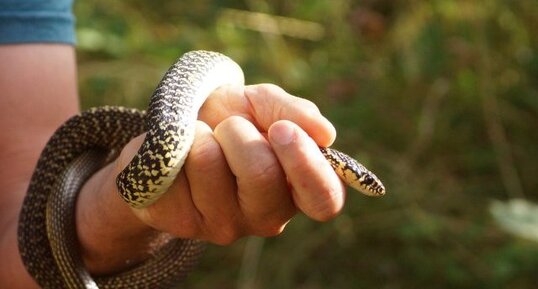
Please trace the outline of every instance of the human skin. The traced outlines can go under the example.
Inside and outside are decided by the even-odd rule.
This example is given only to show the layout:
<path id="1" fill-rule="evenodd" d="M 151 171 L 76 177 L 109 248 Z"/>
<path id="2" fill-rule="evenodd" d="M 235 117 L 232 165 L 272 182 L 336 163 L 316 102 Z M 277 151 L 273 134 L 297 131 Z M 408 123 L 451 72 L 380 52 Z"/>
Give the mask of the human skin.
<path id="1" fill-rule="evenodd" d="M 184 167 L 169 191 L 154 204 L 144 209 L 132 209 L 122 201 L 115 186 L 115 176 L 126 166 L 138 148 L 143 136 L 133 139 L 123 150 L 117 160 L 97 172 L 83 187 L 77 202 L 76 215 L 77 232 L 85 265 L 92 274 L 110 274 L 142 260 L 158 247 L 156 240 L 166 236 L 201 239 L 220 245 L 227 245 L 244 236 L 252 235 L 265 237 L 278 235 L 295 214 L 302 213 L 316 220 L 325 221 L 337 215 L 344 203 L 345 188 L 319 151 L 318 146 L 329 146 L 335 139 L 335 129 L 311 102 L 291 95 L 275 85 L 260 84 L 248 86 L 226 86 L 215 91 L 201 109 L 194 143 Z M 61 123 L 79 111 L 76 81 L 76 61 L 72 46 L 45 44 L 0 46 L 0 86 L 2 93 L 0 100 L 0 172 L 0 257 L 0 288 L 39 288 L 24 268 L 18 251 L 16 234 L 19 210 L 38 156 L 50 136 Z"/>

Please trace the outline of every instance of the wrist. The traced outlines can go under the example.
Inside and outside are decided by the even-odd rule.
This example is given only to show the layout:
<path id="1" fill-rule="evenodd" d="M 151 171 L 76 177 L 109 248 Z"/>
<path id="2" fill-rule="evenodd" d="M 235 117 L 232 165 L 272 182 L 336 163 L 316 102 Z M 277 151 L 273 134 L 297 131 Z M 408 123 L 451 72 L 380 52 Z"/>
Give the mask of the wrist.
<path id="1" fill-rule="evenodd" d="M 142 261 L 160 244 L 159 240 L 163 239 L 162 234 L 145 224 L 136 217 L 129 206 L 123 202 L 116 189 L 115 178 L 117 174 L 114 163 L 103 168 L 88 180 L 81 190 L 77 203 L 76 215 L 77 233 L 79 240 L 81 254 L 86 267 L 90 273 L 99 275 L 117 272 Z"/>

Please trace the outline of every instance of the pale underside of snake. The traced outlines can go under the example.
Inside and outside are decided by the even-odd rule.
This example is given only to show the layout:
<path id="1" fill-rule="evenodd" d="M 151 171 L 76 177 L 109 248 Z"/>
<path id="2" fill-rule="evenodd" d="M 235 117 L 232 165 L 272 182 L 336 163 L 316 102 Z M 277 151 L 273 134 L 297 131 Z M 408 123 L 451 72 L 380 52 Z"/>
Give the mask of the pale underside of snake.
<path id="1" fill-rule="evenodd" d="M 132 138 L 146 132 L 145 141 L 131 162 L 117 178 L 117 185 L 123 199 L 134 208 L 141 208 L 153 204 L 168 188 L 183 165 L 193 141 L 195 124 L 199 109 L 209 94 L 221 85 L 244 83 L 242 70 L 236 63 L 222 54 L 206 51 L 193 51 L 183 55 L 167 72 L 153 94 L 147 114 L 143 111 L 119 107 L 104 107 L 91 109 L 69 120 L 55 132 L 43 150 L 31 180 L 19 219 L 18 237 L 20 253 L 27 270 L 43 288 L 169 288 L 180 281 L 196 263 L 203 249 L 203 242 L 195 240 L 174 239 L 147 261 L 119 274 L 94 278 L 85 270 L 79 255 L 74 219 L 76 194 L 86 179 L 124 146 Z M 358 162 L 341 152 L 328 148 L 319 148 L 336 172 L 345 183 L 367 195 L 383 195 L 386 191 L 379 179 Z"/>

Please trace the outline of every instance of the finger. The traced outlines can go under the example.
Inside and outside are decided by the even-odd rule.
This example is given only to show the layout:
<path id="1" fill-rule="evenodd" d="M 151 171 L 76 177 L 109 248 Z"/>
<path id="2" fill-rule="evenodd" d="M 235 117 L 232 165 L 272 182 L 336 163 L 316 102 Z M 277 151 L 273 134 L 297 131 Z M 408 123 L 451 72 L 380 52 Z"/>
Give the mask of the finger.
<path id="1" fill-rule="evenodd" d="M 209 125 L 213 129 L 221 122 L 231 116 L 240 116 L 252 122 L 255 122 L 255 118 L 251 113 L 251 109 L 250 104 L 244 94 L 245 87 L 242 85 L 224 85 L 212 92 L 209 97 L 208 97 L 199 111 L 199 118 Z"/>
<path id="2" fill-rule="evenodd" d="M 224 86 L 213 92 L 200 111 L 200 118 L 207 122 L 211 127 L 214 127 L 223 120 L 230 116 L 235 115 L 241 116 L 251 121 L 262 131 L 267 131 L 272 124 L 279 120 L 289 120 L 295 123 L 305 130 L 315 141 L 319 146 L 328 146 L 332 144 L 336 136 L 335 128 L 332 125 L 321 113 L 315 104 L 308 100 L 291 95 L 278 86 L 270 84 L 258 84 L 260 85 L 240 86 Z"/>
<path id="3" fill-rule="evenodd" d="M 328 146 L 332 144 L 336 136 L 336 131 L 334 127 L 320 112 L 316 105 L 312 102 L 303 98 L 296 97 L 288 93 L 278 86 L 269 84 L 256 85 L 245 87 L 245 95 L 251 104 L 256 119 L 261 126 L 267 131 L 272 124 L 279 120 L 288 120 L 297 124 L 321 146 Z"/>
<path id="4" fill-rule="evenodd" d="M 345 193 L 345 187 L 330 166 L 326 159 L 324 158 L 315 142 L 299 127 L 295 124 L 289 121 L 278 121 L 271 126 L 268 133 L 270 142 L 286 174 L 293 189 L 293 197 L 296 206 L 307 215 L 314 219 L 322 221 L 327 220 L 335 216 L 341 209 L 344 203 Z"/>
<path id="5" fill-rule="evenodd" d="M 218 244 L 229 244 L 244 234 L 242 228 L 243 219 L 239 209 L 236 193 L 237 189 L 235 178 L 228 165 L 219 144 L 214 137 L 210 127 L 206 124 L 199 121 L 196 128 L 195 139 L 184 167 L 185 172 L 190 184 L 190 188 L 193 201 L 202 218 L 202 230 L 203 238 Z"/>
<path id="6" fill-rule="evenodd" d="M 252 123 L 240 117 L 230 117 L 219 124 L 216 128 L 214 133 L 223 150 L 231 170 L 236 177 L 238 188 L 238 203 L 250 227 L 252 234 L 263 235 L 274 235 L 280 233 L 284 225 L 296 211 L 292 201 L 286 177 L 268 142 Z"/>

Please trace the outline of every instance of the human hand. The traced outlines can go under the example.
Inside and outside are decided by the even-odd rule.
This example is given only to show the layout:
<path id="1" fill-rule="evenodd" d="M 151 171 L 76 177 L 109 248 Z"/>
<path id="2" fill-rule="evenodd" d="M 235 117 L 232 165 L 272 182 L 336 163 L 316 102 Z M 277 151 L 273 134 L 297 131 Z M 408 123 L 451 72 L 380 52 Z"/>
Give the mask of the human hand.
<path id="1" fill-rule="evenodd" d="M 77 220 L 85 220 L 93 229 L 82 226 L 78 232 L 91 270 L 91 256 L 109 246 L 116 247 L 123 242 L 132 243 L 132 237 L 147 233 L 149 228 L 183 238 L 200 239 L 219 244 L 228 244 L 245 235 L 272 236 L 279 234 L 291 218 L 299 211 L 314 219 L 323 221 L 334 217 L 344 205 L 345 188 L 319 150 L 318 146 L 329 146 L 335 139 L 335 129 L 320 113 L 316 106 L 309 101 L 290 95 L 275 85 L 261 84 L 245 87 L 231 86 L 221 88 L 212 94 L 201 109 L 194 142 L 183 169 L 167 193 L 155 203 L 147 208 L 125 210 L 127 205 L 122 204 L 114 185 L 114 178 L 122 170 L 135 154 L 143 139 L 139 136 L 127 145 L 114 165 L 105 173 L 98 174 L 90 180 L 81 193 L 79 204 L 86 204 L 88 200 L 104 194 L 101 199 L 111 199 L 100 208 L 106 216 L 102 221 L 88 220 L 88 209 L 81 205 L 77 213 Z M 102 244 L 103 235 L 108 235 L 102 228 L 115 223 L 115 218 L 124 235 L 106 236 L 106 240 L 116 240 L 118 244 Z M 110 197 L 110 191 L 115 191 L 117 200 Z M 100 258 L 93 258 L 95 264 L 101 264 Z M 101 265 L 94 265 L 94 271 L 100 271 Z M 143 248 L 145 243 L 139 241 L 137 247 Z M 93 196 L 84 190 L 97 192 Z M 100 177 L 103 185 L 96 185 Z M 117 248 L 113 252 L 122 251 Z"/>
<path id="2" fill-rule="evenodd" d="M 326 220 L 334 216 L 342 207 L 345 189 L 318 149 L 318 145 L 329 146 L 335 138 L 335 129 L 319 112 L 316 106 L 309 101 L 289 95 L 277 86 L 269 85 L 259 85 L 247 87 L 225 87 L 215 92 L 201 110 L 194 143 L 183 171 L 169 191 L 156 203 L 144 209 L 132 210 L 143 222 L 158 230 L 168 232 L 178 237 L 202 239 L 219 244 L 228 244 L 245 235 L 272 236 L 281 232 L 285 225 L 296 212 L 296 208 L 315 220 Z M 139 145 L 133 143 L 132 148 L 128 147 L 118 164 L 122 169 Z"/>

